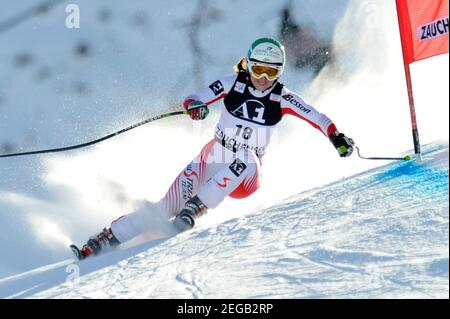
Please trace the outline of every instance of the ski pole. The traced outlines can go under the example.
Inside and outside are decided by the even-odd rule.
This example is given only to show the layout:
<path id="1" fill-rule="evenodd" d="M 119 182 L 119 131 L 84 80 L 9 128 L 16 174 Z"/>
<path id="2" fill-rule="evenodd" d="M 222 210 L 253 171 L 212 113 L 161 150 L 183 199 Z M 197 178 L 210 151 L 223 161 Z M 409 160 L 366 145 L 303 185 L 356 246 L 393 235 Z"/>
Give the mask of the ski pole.
<path id="1" fill-rule="evenodd" d="M 0 153 L 0 158 L 13 157 L 28 155 L 33 155 L 37 154 L 50 153 L 61 152 L 81 148 L 89 146 L 98 143 L 116 136 L 148 123 L 161 119 L 177 115 L 187 114 L 187 111 L 174 111 L 176 112 L 165 113 L 145 120 L 118 131 L 92 141 L 84 143 L 66 147 L 57 148 L 26 152 L 14 153 L 2 155 Z"/>
<path id="2" fill-rule="evenodd" d="M 397 160 L 408 161 L 412 159 L 411 156 L 408 155 L 404 157 L 365 157 L 360 154 L 360 150 L 358 146 L 355 146 L 358 156 L 363 159 L 370 160 Z"/>

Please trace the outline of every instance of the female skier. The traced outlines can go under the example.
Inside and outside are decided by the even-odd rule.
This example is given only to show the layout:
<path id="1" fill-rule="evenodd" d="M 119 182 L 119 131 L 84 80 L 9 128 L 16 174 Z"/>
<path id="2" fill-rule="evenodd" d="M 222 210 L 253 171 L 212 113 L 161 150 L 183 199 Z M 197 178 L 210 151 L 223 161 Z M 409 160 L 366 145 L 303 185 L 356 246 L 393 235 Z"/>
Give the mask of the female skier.
<path id="1" fill-rule="evenodd" d="M 300 96 L 291 91 L 278 81 L 284 69 L 285 61 L 285 49 L 277 40 L 270 38 L 260 38 L 253 42 L 246 55 L 235 67 L 235 74 L 223 77 L 185 99 L 183 106 L 193 120 L 204 120 L 209 112 L 209 106 L 221 101 L 221 116 L 215 130 L 214 138 L 204 146 L 199 155 L 180 173 L 158 205 L 166 214 L 178 231 L 183 231 L 193 227 L 197 219 L 209 209 L 214 209 L 228 196 L 241 199 L 252 195 L 260 186 L 261 157 L 264 155 L 274 129 L 285 115 L 292 115 L 306 121 L 319 130 L 329 139 L 341 157 L 350 156 L 353 150 L 353 140 L 338 132 L 332 121 L 303 100 Z M 90 238 L 80 251 L 75 246 L 71 246 L 80 259 L 99 253 L 110 247 L 116 246 L 148 231 L 149 227 L 142 212 L 133 212 L 116 220 L 99 234 Z"/>

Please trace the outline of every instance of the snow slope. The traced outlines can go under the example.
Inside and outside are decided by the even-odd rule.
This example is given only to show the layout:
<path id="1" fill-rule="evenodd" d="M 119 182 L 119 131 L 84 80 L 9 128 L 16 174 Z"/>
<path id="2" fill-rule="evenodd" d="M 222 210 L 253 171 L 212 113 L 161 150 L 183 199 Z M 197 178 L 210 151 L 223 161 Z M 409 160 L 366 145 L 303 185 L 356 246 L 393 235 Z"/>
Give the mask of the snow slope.
<path id="1" fill-rule="evenodd" d="M 389 164 L 292 197 L 267 209 L 247 214 L 211 227 L 202 227 L 166 240 L 162 240 L 115 252 L 76 264 L 68 261 L 0 280 L 0 297 L 64 298 L 449 298 L 449 260 L 448 143 L 433 143 L 425 147 L 425 159 L 421 162 L 413 161 Z M 73 276 L 79 271 L 82 277 Z"/>

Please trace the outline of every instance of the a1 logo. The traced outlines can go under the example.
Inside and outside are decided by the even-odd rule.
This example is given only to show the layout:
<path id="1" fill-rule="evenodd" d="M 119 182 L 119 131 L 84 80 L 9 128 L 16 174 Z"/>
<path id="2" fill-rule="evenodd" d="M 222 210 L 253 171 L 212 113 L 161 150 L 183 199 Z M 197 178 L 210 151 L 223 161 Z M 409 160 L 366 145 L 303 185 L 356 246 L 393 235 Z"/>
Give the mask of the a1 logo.
<path id="1" fill-rule="evenodd" d="M 209 87 L 213 92 L 216 96 L 223 92 L 224 90 L 223 84 L 218 80 L 209 86 Z"/>
<path id="2" fill-rule="evenodd" d="M 233 174 L 237 177 L 238 177 L 244 172 L 247 167 L 246 164 L 239 159 L 237 158 L 229 167 Z"/>
<path id="3" fill-rule="evenodd" d="M 231 112 L 236 116 L 259 124 L 263 124 L 267 121 L 264 118 L 264 114 L 265 108 L 264 104 L 256 100 L 247 100 L 247 101 L 233 111 Z"/>

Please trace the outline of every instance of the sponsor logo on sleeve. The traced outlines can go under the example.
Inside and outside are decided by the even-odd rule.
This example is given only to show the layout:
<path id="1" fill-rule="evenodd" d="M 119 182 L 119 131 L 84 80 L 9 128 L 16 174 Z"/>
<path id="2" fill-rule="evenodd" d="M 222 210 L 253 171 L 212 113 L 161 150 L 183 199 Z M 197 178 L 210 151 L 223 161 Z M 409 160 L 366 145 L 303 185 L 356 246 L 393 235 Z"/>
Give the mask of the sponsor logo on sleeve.
<path id="1" fill-rule="evenodd" d="M 296 100 L 294 96 L 290 94 L 287 94 L 282 96 L 283 98 L 284 99 L 290 103 L 295 106 L 301 111 L 308 114 L 309 112 L 310 114 L 311 110 L 302 105 L 300 101 Z"/>
<path id="2" fill-rule="evenodd" d="M 433 39 L 448 34 L 449 28 L 449 17 L 447 17 L 419 26 L 417 30 L 418 35 L 421 42 L 424 41 Z"/>
<path id="3" fill-rule="evenodd" d="M 244 172 L 247 167 L 246 164 L 239 159 L 237 158 L 229 167 L 233 174 L 237 177 L 238 177 Z"/>
<path id="4" fill-rule="evenodd" d="M 216 96 L 225 91 L 223 85 L 220 80 L 217 80 L 217 81 L 210 85 L 209 87 L 213 92 Z"/>

